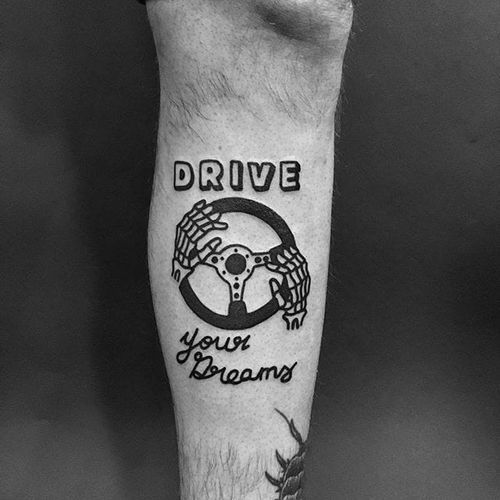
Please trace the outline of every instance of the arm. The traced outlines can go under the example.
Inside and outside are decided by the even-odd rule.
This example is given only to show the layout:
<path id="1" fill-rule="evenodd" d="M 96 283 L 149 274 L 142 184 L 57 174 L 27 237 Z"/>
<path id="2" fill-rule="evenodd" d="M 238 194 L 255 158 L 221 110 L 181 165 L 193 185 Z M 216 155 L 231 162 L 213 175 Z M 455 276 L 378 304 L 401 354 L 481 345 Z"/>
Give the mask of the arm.
<path id="1" fill-rule="evenodd" d="M 174 400 L 179 442 L 182 500 L 281 498 L 290 493 L 301 499 L 303 464 L 323 322 L 327 277 L 333 174 L 334 114 L 340 86 L 342 62 L 352 15 L 350 4 L 342 0 L 150 0 L 148 10 L 157 47 L 160 70 L 161 94 L 157 163 L 150 221 L 150 273 L 157 320 Z"/>

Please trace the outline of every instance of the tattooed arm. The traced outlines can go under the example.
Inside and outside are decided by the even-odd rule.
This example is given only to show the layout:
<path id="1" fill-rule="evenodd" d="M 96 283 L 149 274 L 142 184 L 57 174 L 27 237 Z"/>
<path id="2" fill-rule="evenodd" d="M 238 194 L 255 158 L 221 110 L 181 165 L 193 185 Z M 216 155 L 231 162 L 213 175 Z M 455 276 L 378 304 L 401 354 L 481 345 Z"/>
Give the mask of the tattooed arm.
<path id="1" fill-rule="evenodd" d="M 160 69 L 161 97 L 157 162 L 150 222 L 150 272 L 156 315 L 175 405 L 180 453 L 182 500 L 255 499 L 302 499 L 303 462 L 321 337 L 326 289 L 333 177 L 334 114 L 340 86 L 342 62 L 351 21 L 352 10 L 347 0 L 153 0 L 146 4 L 156 42 Z"/>

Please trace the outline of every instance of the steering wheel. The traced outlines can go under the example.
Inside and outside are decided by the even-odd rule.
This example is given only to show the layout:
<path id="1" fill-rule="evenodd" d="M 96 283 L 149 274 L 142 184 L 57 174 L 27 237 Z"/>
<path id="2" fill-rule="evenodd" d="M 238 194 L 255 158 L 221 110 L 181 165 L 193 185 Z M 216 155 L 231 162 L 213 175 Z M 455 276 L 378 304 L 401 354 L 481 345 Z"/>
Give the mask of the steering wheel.
<path id="1" fill-rule="evenodd" d="M 191 309 L 202 319 L 212 325 L 225 330 L 241 330 L 250 328 L 268 319 L 276 313 L 279 307 L 278 302 L 274 297 L 255 311 L 248 312 L 244 297 L 245 285 L 257 267 L 265 266 L 269 262 L 276 263 L 276 255 L 284 248 L 296 247 L 295 238 L 285 221 L 275 212 L 267 206 L 249 199 L 233 197 L 216 200 L 212 204 L 214 211 L 221 213 L 242 213 L 254 216 L 268 225 L 280 238 L 281 244 L 265 252 L 254 252 L 241 244 L 230 245 L 218 251 L 214 251 L 205 256 L 201 263 L 209 266 L 215 269 L 219 277 L 229 286 L 230 298 L 227 315 L 218 314 L 203 304 L 193 290 L 187 277 L 180 282 L 180 290 L 184 299 Z"/>

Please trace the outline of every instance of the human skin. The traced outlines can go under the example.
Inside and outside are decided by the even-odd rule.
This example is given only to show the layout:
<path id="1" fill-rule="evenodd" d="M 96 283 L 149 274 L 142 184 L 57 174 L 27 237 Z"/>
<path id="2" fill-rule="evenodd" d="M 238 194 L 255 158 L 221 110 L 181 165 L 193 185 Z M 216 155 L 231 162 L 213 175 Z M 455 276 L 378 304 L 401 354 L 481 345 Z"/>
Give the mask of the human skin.
<path id="1" fill-rule="evenodd" d="M 149 230 L 150 275 L 157 322 L 175 406 L 180 455 L 181 495 L 182 500 L 233 499 L 244 500 L 285 498 L 303 498 L 302 471 L 322 332 L 328 271 L 334 163 L 334 117 L 341 84 L 342 64 L 352 19 L 352 4 L 342 0 L 151 0 L 146 4 L 158 52 L 161 92 L 157 160 Z M 216 314 L 209 314 L 193 298 L 194 293 L 205 307 Z M 250 314 L 264 305 L 264 313 Z"/>

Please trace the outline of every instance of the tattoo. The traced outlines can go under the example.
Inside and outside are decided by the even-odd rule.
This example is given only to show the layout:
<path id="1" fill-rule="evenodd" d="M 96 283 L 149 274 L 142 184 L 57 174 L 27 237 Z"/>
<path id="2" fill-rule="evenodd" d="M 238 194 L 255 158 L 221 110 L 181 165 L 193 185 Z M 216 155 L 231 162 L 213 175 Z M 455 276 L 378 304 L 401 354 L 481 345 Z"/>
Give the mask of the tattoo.
<path id="1" fill-rule="evenodd" d="M 266 205 L 246 198 L 228 197 L 208 203 L 203 199 L 194 204 L 176 226 L 175 245 L 172 263 L 172 276 L 178 284 L 181 295 L 191 310 L 206 323 L 222 330 L 239 331 L 249 329 L 266 321 L 280 311 L 287 330 L 297 330 L 302 327 L 307 313 L 307 301 L 311 285 L 307 261 L 297 247 L 294 235 L 283 218 Z M 202 159 L 196 167 L 186 161 L 175 161 L 174 166 L 173 187 L 177 193 L 194 189 L 204 192 L 229 190 L 240 192 L 249 186 L 255 193 L 264 193 L 270 190 L 273 183 L 278 184 L 283 194 L 301 190 L 300 177 L 301 167 L 298 161 L 283 161 L 279 163 L 231 160 L 227 166 L 215 159 Z M 213 379 L 225 385 L 238 385 L 251 382 L 276 381 L 286 384 L 291 381 L 297 362 L 277 366 L 245 367 L 232 368 L 221 363 L 219 359 L 237 351 L 243 352 L 251 348 L 251 335 L 228 337 L 201 335 L 197 327 L 194 333 L 186 332 L 180 339 L 181 347 L 175 358 L 180 365 L 190 364 L 189 378 L 201 381 Z M 223 243 L 231 224 L 241 216 L 251 216 L 270 228 L 279 239 L 279 244 L 265 251 L 253 251 L 239 242 Z M 191 280 L 200 266 L 213 269 L 217 277 L 228 286 L 227 301 L 216 296 L 204 299 L 196 291 L 196 278 Z M 260 305 L 247 307 L 248 296 L 255 288 L 246 285 L 254 277 L 264 279 L 269 291 L 259 292 L 264 298 L 250 296 L 251 301 Z M 205 271 L 195 276 L 210 277 Z M 268 273 L 255 272 L 259 267 Z M 224 214 L 231 215 L 224 220 Z"/>
<path id="2" fill-rule="evenodd" d="M 265 475 L 268 481 L 277 488 L 278 498 L 275 500 L 303 500 L 304 468 L 304 463 L 307 446 L 301 435 L 295 425 L 293 419 L 289 420 L 282 412 L 276 410 L 281 417 L 285 420 L 288 425 L 291 434 L 298 445 L 298 450 L 291 458 L 285 459 L 276 449 L 276 458 L 281 469 L 279 478 L 275 478 L 266 471 Z"/>
<path id="3" fill-rule="evenodd" d="M 197 316 L 213 326 L 227 330 L 244 330 L 260 324 L 281 310 L 288 330 L 295 330 L 301 327 L 307 312 L 307 300 L 310 290 L 311 281 L 306 260 L 297 248 L 294 236 L 285 221 L 275 212 L 265 205 L 245 198 L 224 198 L 209 204 L 204 200 L 198 201 L 177 225 L 174 255 L 172 263 L 172 276 L 178 282 L 181 293 L 186 303 Z M 241 244 L 232 244 L 222 248 L 222 237 L 215 237 L 199 247 L 200 240 L 215 230 L 224 231 L 230 226 L 220 218 L 227 213 L 240 213 L 253 216 L 265 223 L 277 234 L 281 241 L 280 245 L 265 252 L 254 252 Z M 204 305 L 192 289 L 189 278 L 200 264 L 214 268 L 219 276 L 229 287 L 229 303 L 226 314 L 219 314 Z M 269 280 L 270 294 L 268 302 L 254 311 L 248 311 L 244 299 L 245 285 L 258 267 L 263 267 L 276 275 Z M 218 182 L 218 173 L 210 183 Z"/>
<path id="4" fill-rule="evenodd" d="M 250 348 L 249 342 L 251 338 L 250 334 L 243 338 L 239 336 L 231 337 L 227 337 L 224 342 L 218 335 L 217 337 L 205 336 L 198 340 L 199 331 L 197 328 L 191 336 L 187 331 L 180 341 L 186 346 L 186 349 L 179 351 L 176 357 L 178 363 L 183 364 L 188 360 L 192 352 L 195 352 L 195 349 L 206 350 L 213 346 L 219 351 L 223 351 L 231 353 L 237 351 L 240 347 L 242 352 Z"/>
<path id="5" fill-rule="evenodd" d="M 291 382 L 297 362 L 290 365 L 263 367 L 256 369 L 249 368 L 239 369 L 229 369 L 224 366 L 218 366 L 214 361 L 214 357 L 204 352 L 213 347 L 217 351 L 232 353 L 238 350 L 244 351 L 250 348 L 250 334 L 243 338 L 239 336 L 228 337 L 223 341 L 219 336 L 213 337 L 207 335 L 199 339 L 199 332 L 198 328 L 192 335 L 187 331 L 180 340 L 185 348 L 179 351 L 176 356 L 177 362 L 182 365 L 192 358 L 193 364 L 189 377 L 196 380 L 206 380 L 217 377 L 223 385 L 239 385 L 246 382 L 259 382 L 271 380 L 277 380 L 284 384 Z"/>
<path id="6" fill-rule="evenodd" d="M 247 176 L 244 175 L 245 169 L 243 162 L 236 160 L 230 161 L 228 169 L 230 173 L 228 177 L 223 164 L 219 161 L 210 158 L 200 161 L 197 172 L 199 189 L 204 192 L 209 191 L 221 191 L 225 189 L 230 189 L 242 192 L 245 182 L 249 182 L 254 192 L 265 192 L 269 190 L 275 178 L 277 167 L 271 162 L 267 161 L 259 163 L 250 161 L 246 163 Z M 279 165 L 279 187 L 284 192 L 298 191 L 301 187 L 300 182 L 301 165 L 296 161 L 281 161 Z M 184 161 L 175 161 L 174 166 L 174 191 L 186 191 L 194 187 L 196 175 L 194 167 L 188 162 Z"/>

